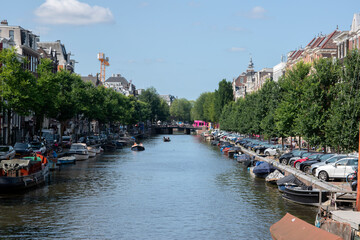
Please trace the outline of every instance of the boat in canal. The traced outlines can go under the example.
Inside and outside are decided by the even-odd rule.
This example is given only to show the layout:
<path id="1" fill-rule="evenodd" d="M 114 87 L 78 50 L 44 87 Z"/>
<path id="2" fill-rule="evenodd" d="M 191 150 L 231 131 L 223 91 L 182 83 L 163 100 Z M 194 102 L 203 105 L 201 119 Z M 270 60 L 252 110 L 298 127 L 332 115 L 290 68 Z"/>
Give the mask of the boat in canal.
<path id="1" fill-rule="evenodd" d="M 17 158 L 9 160 L 2 160 L 0 163 L 0 193 L 19 191 L 38 186 L 46 182 L 47 178 L 49 174 L 49 164 L 47 158 L 37 153 L 36 156 L 32 157 Z"/>
<path id="2" fill-rule="evenodd" d="M 267 178 L 265 177 L 276 170 L 276 168 L 272 165 L 266 162 L 257 162 L 255 167 L 254 167 L 252 171 L 255 175 L 256 177 L 263 178 Z"/>
<path id="3" fill-rule="evenodd" d="M 314 189 L 310 186 L 306 187 L 291 187 L 285 186 L 282 197 L 287 200 L 297 203 L 305 205 L 320 206 L 318 205 L 328 200 L 327 193 L 327 191 L 323 191 L 319 189 Z"/>
<path id="4" fill-rule="evenodd" d="M 135 143 L 131 148 L 132 151 L 144 151 L 145 149 L 145 147 L 141 144 L 143 143 L 137 144 Z"/>
<path id="5" fill-rule="evenodd" d="M 75 157 L 77 161 L 81 160 L 85 160 L 89 158 L 89 154 L 88 152 L 87 145 L 84 143 L 75 143 L 73 144 L 72 144 L 69 151 L 68 150 L 68 154 L 75 156 Z"/>
<path id="6" fill-rule="evenodd" d="M 170 137 L 163 137 L 163 141 L 166 142 L 170 142 L 171 141 Z"/>
<path id="7" fill-rule="evenodd" d="M 76 157 L 74 156 L 64 156 L 62 157 L 57 159 L 57 163 L 58 165 L 71 164 L 75 164 L 76 162 Z"/>
<path id="8" fill-rule="evenodd" d="M 97 153 L 98 152 L 96 148 L 88 146 L 87 148 L 89 156 L 90 157 L 95 157 Z"/>

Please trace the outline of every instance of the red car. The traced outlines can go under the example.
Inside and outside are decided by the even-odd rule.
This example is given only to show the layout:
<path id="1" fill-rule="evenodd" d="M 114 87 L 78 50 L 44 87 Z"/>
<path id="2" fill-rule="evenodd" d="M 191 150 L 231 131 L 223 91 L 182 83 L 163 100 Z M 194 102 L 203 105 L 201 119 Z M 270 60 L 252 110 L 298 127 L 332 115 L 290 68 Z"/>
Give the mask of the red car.
<path id="1" fill-rule="evenodd" d="M 316 160 L 316 159 L 321 157 L 324 154 L 322 153 L 316 153 L 312 154 L 302 159 L 299 159 L 294 162 L 294 167 L 299 170 L 300 170 L 300 164 L 305 161 L 310 160 Z"/>

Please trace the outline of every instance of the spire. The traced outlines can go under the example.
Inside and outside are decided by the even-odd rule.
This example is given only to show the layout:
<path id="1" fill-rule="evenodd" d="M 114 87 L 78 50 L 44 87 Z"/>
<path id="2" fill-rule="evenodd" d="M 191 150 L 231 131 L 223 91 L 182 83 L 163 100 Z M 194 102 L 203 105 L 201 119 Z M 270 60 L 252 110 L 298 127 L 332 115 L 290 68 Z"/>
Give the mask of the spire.
<path id="1" fill-rule="evenodd" d="M 248 66 L 248 70 L 253 70 L 254 69 L 254 65 L 252 61 L 252 57 L 250 57 L 250 61 Z"/>

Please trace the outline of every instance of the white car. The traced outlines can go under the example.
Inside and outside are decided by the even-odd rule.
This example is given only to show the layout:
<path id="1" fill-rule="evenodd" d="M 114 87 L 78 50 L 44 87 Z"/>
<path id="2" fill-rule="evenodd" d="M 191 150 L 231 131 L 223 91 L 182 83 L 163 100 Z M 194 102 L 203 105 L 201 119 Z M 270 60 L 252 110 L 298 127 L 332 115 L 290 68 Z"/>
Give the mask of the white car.
<path id="1" fill-rule="evenodd" d="M 16 153 L 13 147 L 11 146 L 7 146 L 4 145 L 0 146 L 0 160 L 2 160 L 11 159 L 15 157 Z"/>
<path id="2" fill-rule="evenodd" d="M 317 168 L 316 171 L 315 176 L 322 180 L 326 181 L 327 180 L 331 178 L 332 179 L 346 179 L 347 175 L 354 172 L 354 168 L 357 168 L 358 164 L 358 159 L 353 157 L 349 157 L 351 158 L 344 158 L 339 160 L 334 163 L 325 165 Z"/>
<path id="3" fill-rule="evenodd" d="M 275 145 L 275 146 L 268 148 L 264 151 L 264 154 L 267 156 L 272 156 L 279 155 L 282 151 L 282 146 L 280 145 Z M 284 145 L 284 150 L 286 150 L 286 148 Z"/>
<path id="4" fill-rule="evenodd" d="M 334 163 L 339 160 L 343 158 L 346 158 L 350 156 L 346 155 L 343 155 L 345 154 L 337 155 L 337 154 L 323 162 L 321 162 L 315 163 L 311 165 L 311 173 L 314 177 L 316 173 L 316 169 L 321 166 L 328 165 L 326 164 Z"/>

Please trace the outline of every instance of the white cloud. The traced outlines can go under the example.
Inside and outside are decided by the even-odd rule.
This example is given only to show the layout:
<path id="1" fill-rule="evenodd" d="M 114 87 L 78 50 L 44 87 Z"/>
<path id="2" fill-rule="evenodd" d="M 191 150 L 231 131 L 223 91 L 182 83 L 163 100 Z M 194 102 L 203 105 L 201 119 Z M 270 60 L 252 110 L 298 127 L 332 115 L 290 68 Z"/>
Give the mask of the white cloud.
<path id="1" fill-rule="evenodd" d="M 228 50 L 231 52 L 243 52 L 247 50 L 244 48 L 237 47 L 233 47 Z"/>
<path id="2" fill-rule="evenodd" d="M 39 22 L 46 24 L 58 24 L 81 25 L 85 25 L 99 23 L 107 23 L 115 21 L 109 8 L 106 8 L 98 6 L 91 6 L 85 3 L 81 2 L 77 0 L 46 0 L 41 6 L 36 9 L 34 13 L 37 17 Z"/>
<path id="3" fill-rule="evenodd" d="M 255 7 L 248 12 L 247 13 L 239 14 L 248 18 L 255 19 L 266 19 L 267 17 L 266 12 L 267 12 L 264 8 L 260 6 L 257 6 Z"/>

